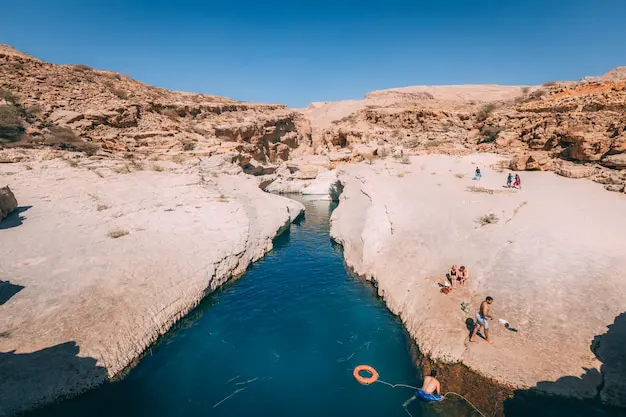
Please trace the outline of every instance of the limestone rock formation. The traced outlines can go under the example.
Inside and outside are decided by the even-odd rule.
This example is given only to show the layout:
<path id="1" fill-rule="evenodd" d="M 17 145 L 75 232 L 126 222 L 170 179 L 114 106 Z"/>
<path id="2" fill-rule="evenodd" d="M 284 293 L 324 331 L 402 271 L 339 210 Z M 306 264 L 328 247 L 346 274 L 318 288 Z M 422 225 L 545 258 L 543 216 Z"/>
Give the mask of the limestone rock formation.
<path id="1" fill-rule="evenodd" d="M 74 395 L 119 373 L 204 297 L 230 279 L 244 272 L 249 265 L 272 249 L 272 239 L 286 229 L 303 210 L 303 205 L 292 200 L 262 192 L 253 177 L 241 174 L 229 175 L 228 170 L 220 161 L 210 160 L 197 166 L 178 167 L 162 164 L 155 168 L 117 173 L 106 168 L 110 161 L 101 161 L 99 166 L 86 166 L 88 159 L 82 158 L 76 166 L 68 160 L 58 159 L 26 163 L 0 164 L 0 178 L 10 177 L 14 191 L 32 206 L 21 225 L 0 231 L 0 278 L 11 277 L 11 282 L 26 288 L 2 305 L 0 319 L 0 415 L 7 415 L 67 395 Z"/>
<path id="2" fill-rule="evenodd" d="M 13 193 L 8 186 L 0 188 L 0 221 L 5 218 L 8 214 L 16 208 L 18 204 L 16 199 Z"/>
<path id="3" fill-rule="evenodd" d="M 340 169 L 339 178 L 345 187 L 338 206 L 331 218 L 331 234 L 343 247 L 347 264 L 374 284 L 390 309 L 400 317 L 422 352 L 432 360 L 448 363 L 461 362 L 472 370 L 505 386 L 579 398 L 601 398 L 605 404 L 626 407 L 626 394 L 623 370 L 623 347 L 626 342 L 623 317 L 626 306 L 626 292 L 619 290 L 625 283 L 626 199 L 603 191 L 602 186 L 588 181 L 576 181 L 545 172 L 522 172 L 523 191 L 503 188 L 507 173 L 499 170 L 501 160 L 490 155 L 472 154 L 463 158 L 437 155 L 412 157 L 409 165 L 388 161 L 346 166 Z M 479 338 L 477 343 L 468 343 L 468 335 L 480 303 L 487 296 L 494 297 L 489 324 L 494 347 Z M 451 264 L 468 266 L 470 274 L 467 285 L 455 288 L 447 296 L 439 290 Z M 444 384 L 462 385 L 461 392 L 490 416 L 493 400 L 488 404 L 473 385 L 444 380 Z M 608 331 L 614 336 L 609 343 L 592 343 Z M 482 181 L 471 181 L 475 166 L 482 167 Z M 499 323 L 499 318 L 511 324 L 508 328 Z"/>
<path id="4" fill-rule="evenodd" d="M 252 161 L 262 165 L 283 161 L 303 153 L 311 146 L 309 122 L 300 114 L 281 105 L 253 104 L 216 96 L 170 91 L 146 85 L 114 72 L 90 68 L 83 65 L 56 65 L 40 61 L 0 44 L 0 153 L 9 148 L 40 148 L 98 152 L 100 157 L 129 156 L 138 159 L 156 159 L 167 160 L 207 156 L 228 152 L 220 145 L 229 142 L 237 143 L 238 163 L 244 168 Z M 62 134 L 57 128 L 63 128 Z"/>
<path id="5" fill-rule="evenodd" d="M 557 170 L 561 161 L 590 162 L 617 169 L 623 168 L 623 156 L 626 152 L 625 136 L 626 132 L 626 83 L 622 67 L 609 72 L 606 76 L 579 82 L 551 82 L 541 86 L 519 87 L 488 85 L 440 86 L 420 86 L 383 90 L 366 94 L 364 99 L 332 103 L 320 103 L 301 112 L 311 120 L 313 128 L 312 147 L 319 153 L 332 153 L 346 149 L 353 151 L 363 146 L 392 149 L 414 155 L 433 153 L 462 154 L 474 151 L 499 153 L 513 158 L 512 166 L 520 170 Z"/>

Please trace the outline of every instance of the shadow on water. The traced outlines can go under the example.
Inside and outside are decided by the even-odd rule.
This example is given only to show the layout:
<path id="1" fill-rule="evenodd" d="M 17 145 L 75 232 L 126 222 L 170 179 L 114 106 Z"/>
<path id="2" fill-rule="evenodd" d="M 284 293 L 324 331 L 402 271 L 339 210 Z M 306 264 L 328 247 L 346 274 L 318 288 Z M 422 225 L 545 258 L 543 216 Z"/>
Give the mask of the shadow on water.
<path id="1" fill-rule="evenodd" d="M 626 312 L 616 316 L 613 324 L 609 325 L 606 333 L 597 336 L 592 340 L 590 349 L 602 363 L 601 373 L 594 369 L 585 369 L 585 373 L 580 376 L 567 376 L 560 378 L 556 381 L 543 381 L 538 383 L 535 388 L 527 390 L 515 390 L 513 397 L 504 402 L 504 416 L 509 417 L 522 417 L 531 416 L 535 417 L 550 416 L 587 417 L 591 416 L 606 417 L 626 417 L 626 408 L 613 408 L 603 405 L 618 401 L 622 404 L 626 403 Z M 571 400 L 538 394 L 537 391 L 548 392 L 556 392 L 574 389 L 586 390 L 590 387 L 598 387 L 598 392 L 594 400 Z"/>
<path id="2" fill-rule="evenodd" d="M 4 304 L 23 289 L 25 288 L 24 286 L 13 284 L 8 281 L 0 281 L 0 305 Z"/>
<path id="3" fill-rule="evenodd" d="M 0 352 L 0 415 L 13 415 L 22 404 L 27 403 L 35 404 L 44 401 L 48 401 L 61 395 L 71 395 L 72 381 L 93 381 L 95 385 L 107 379 L 107 369 L 96 365 L 96 360 L 88 357 L 79 357 L 79 346 L 73 341 L 57 345 L 30 353 Z"/>
<path id="4" fill-rule="evenodd" d="M 13 210 L 7 217 L 0 221 L 0 230 L 4 229 L 8 229 L 20 226 L 26 218 L 20 214 L 29 210 L 33 206 L 20 206 Z"/>

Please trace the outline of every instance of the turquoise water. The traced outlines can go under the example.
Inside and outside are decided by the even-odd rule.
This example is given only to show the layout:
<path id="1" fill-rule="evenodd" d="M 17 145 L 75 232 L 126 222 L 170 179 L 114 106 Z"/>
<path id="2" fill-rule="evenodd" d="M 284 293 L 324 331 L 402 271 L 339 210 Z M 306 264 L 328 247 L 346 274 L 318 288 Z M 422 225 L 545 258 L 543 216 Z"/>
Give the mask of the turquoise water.
<path id="1" fill-rule="evenodd" d="M 304 201 L 307 207 L 305 220 L 293 225 L 290 232 L 278 238 L 273 251 L 249 269 L 243 277 L 210 296 L 196 309 L 176 326 L 121 380 L 104 385 L 78 397 L 47 407 L 28 415 L 40 417 L 186 416 L 253 416 L 257 417 L 296 416 L 407 416 L 401 404 L 413 394 L 411 390 L 375 384 L 371 386 L 361 386 L 352 377 L 353 368 L 359 364 L 370 364 L 379 371 L 382 380 L 417 386 L 421 377 L 411 361 L 409 339 L 398 320 L 388 312 L 371 287 L 346 271 L 340 248 L 332 244 L 329 237 L 329 202 Z M 414 417 L 422 416 L 419 404 L 414 403 L 408 408 Z"/>

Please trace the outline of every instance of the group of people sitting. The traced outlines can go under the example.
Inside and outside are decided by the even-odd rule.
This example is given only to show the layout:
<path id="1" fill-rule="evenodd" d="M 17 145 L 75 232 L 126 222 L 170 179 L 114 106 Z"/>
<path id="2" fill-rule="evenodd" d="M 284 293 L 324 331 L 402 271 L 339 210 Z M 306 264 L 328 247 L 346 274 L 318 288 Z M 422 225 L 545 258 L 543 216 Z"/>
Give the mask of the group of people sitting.
<path id="1" fill-rule="evenodd" d="M 450 282 L 452 289 L 457 285 L 463 286 L 466 282 L 469 277 L 469 271 L 465 266 L 461 266 L 457 269 L 457 265 L 452 265 L 447 277 Z"/>

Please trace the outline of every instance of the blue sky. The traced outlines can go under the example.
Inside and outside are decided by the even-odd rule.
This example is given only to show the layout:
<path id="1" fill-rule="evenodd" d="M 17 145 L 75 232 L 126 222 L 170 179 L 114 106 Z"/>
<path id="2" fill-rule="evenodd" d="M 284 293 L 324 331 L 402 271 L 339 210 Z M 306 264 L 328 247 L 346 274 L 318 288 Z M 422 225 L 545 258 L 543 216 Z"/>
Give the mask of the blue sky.
<path id="1" fill-rule="evenodd" d="M 508 0 L 404 1 L 396 0 L 366 1 L 316 0 L 217 1 L 30 0 L 5 2 L 2 6 L 1 41 L 50 62 L 83 64 L 98 68 L 111 69 L 159 87 L 221 95 L 248 101 L 282 103 L 295 107 L 306 106 L 309 102 L 357 98 L 372 90 L 410 85 L 475 83 L 534 84 L 552 80 L 576 80 L 585 75 L 598 75 L 618 65 L 626 65 L 626 0 Z"/>

